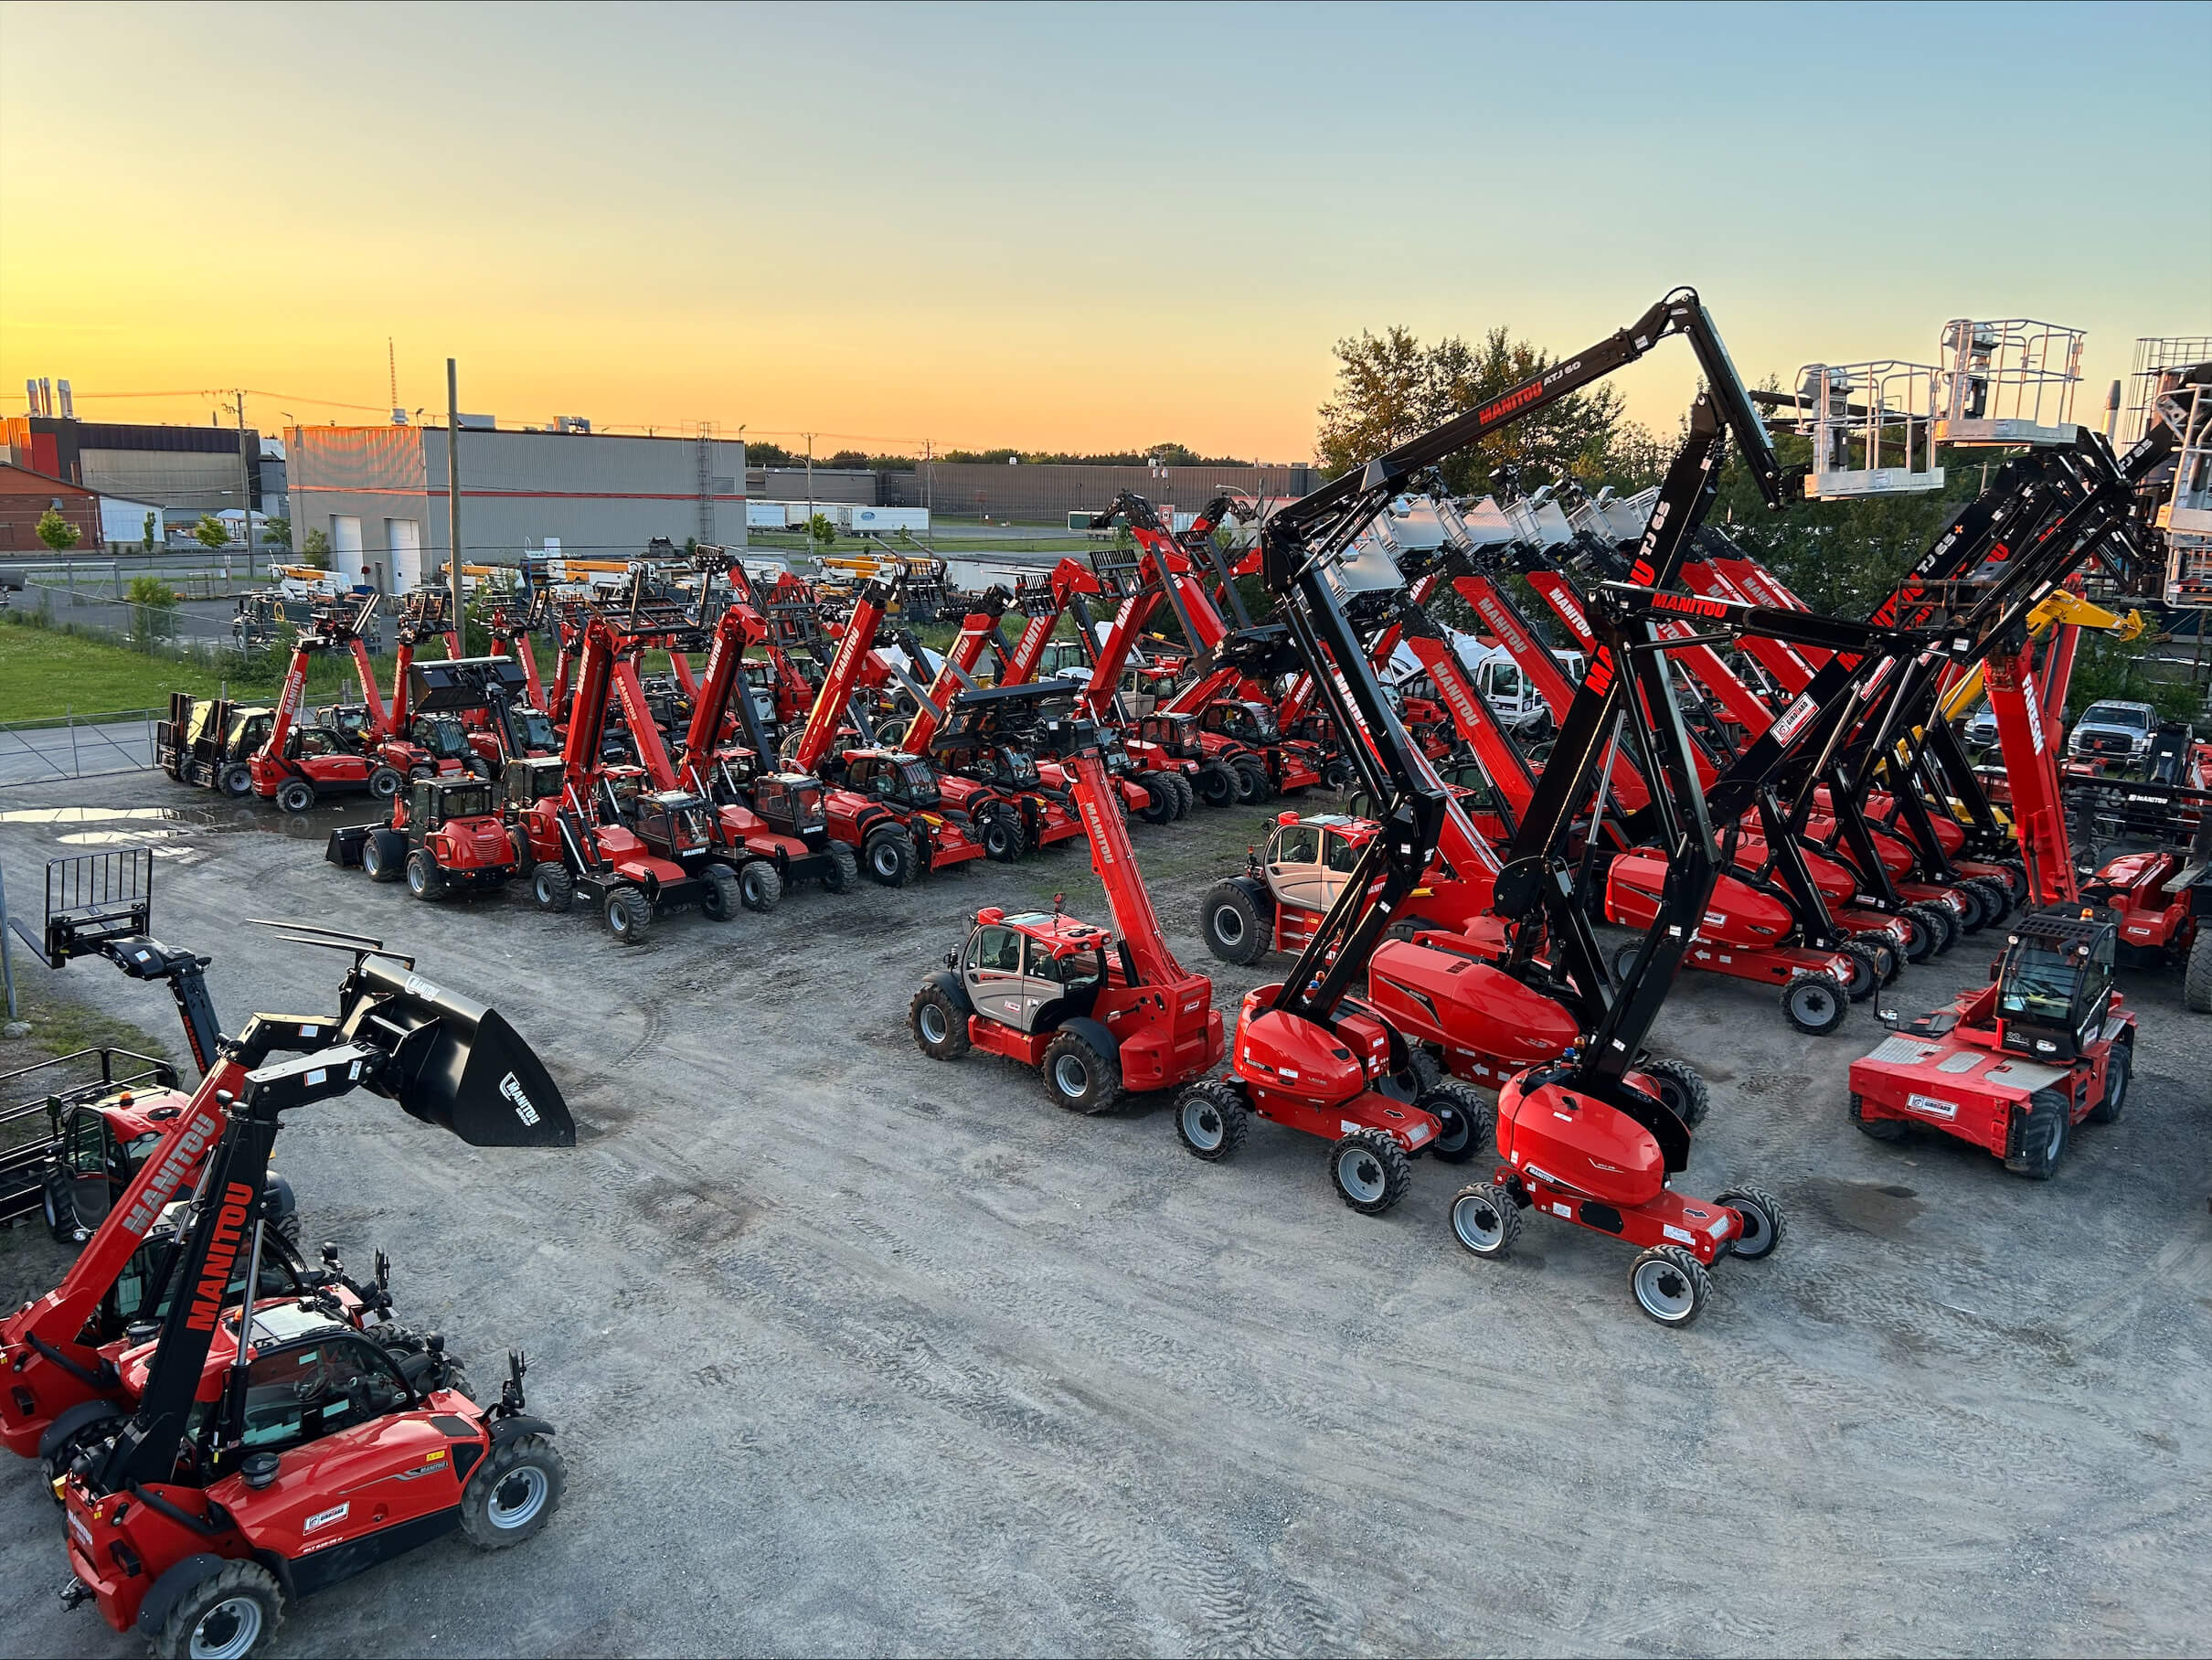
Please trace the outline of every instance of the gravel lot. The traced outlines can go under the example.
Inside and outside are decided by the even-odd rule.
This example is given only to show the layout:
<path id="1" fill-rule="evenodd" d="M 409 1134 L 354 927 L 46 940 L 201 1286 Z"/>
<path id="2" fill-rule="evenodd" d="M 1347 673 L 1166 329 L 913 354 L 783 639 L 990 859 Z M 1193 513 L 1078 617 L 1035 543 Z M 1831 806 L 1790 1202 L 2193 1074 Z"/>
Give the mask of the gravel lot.
<path id="1" fill-rule="evenodd" d="M 19 907 L 48 857 L 154 833 L 157 933 L 206 952 L 221 1015 L 327 1007 L 342 962 L 240 929 L 244 916 L 292 917 L 374 932 L 511 1017 L 561 1080 L 582 1133 L 573 1153 L 474 1151 L 364 1095 L 301 1112 L 278 1145 L 314 1237 L 391 1251 L 399 1309 L 493 1378 L 509 1344 L 529 1349 L 532 1405 L 558 1423 L 571 1479 L 562 1515 L 539 1540 L 496 1561 L 444 1540 L 295 1607 L 278 1653 L 363 1655 L 1026 1652 L 2202 1653 L 2212 1631 L 2212 1019 L 2183 1012 L 2176 974 L 2128 977 L 2143 1021 L 2135 1094 L 2121 1124 L 2087 1129 L 2048 1186 L 1945 1140 L 1878 1146 L 1844 1120 L 1845 1069 L 1880 1035 L 1866 1008 L 1825 1040 L 1793 1034 L 1765 991 L 1686 980 L 1653 1042 L 1701 1066 L 1715 1090 L 1685 1190 L 1756 1179 L 1791 1207 L 1791 1239 L 1770 1262 L 1723 1266 L 1715 1304 L 1692 1331 L 1663 1332 L 1629 1302 L 1626 1248 L 1532 1215 L 1509 1264 L 1466 1258 L 1442 1219 L 1462 1172 L 1422 1160 L 1408 1201 L 1380 1220 L 1351 1214 L 1330 1190 L 1321 1144 L 1261 1123 L 1231 1165 L 1190 1159 L 1156 1100 L 1093 1121 L 1063 1115 L 1009 1062 L 931 1063 L 905 1032 L 907 998 L 980 904 L 1049 901 L 1106 920 L 1080 849 L 842 898 L 794 891 L 770 918 L 673 919 L 639 950 L 509 899 L 427 907 L 320 860 L 332 810 L 290 826 L 144 774 L 0 794 L 0 856 Z M 27 1463 L 0 1467 L 0 1572 L 18 1593 L 10 1653 L 136 1653 L 90 1612 L 60 1612 L 61 1530 Z M 1260 835 L 1258 814 L 1228 813 L 1134 833 L 1183 961 L 1217 970 L 1196 932 L 1196 897 Z M 168 998 L 90 963 L 68 971 L 76 994 L 168 1036 Z M 11 1304 L 50 1284 L 61 1257 L 40 1233 L 0 1235 L 0 1293 Z M 1984 974 L 1980 940 L 1908 974 L 1887 1000 L 1917 1010 Z M 81 804 L 208 808 L 207 821 L 10 822 L 27 809 Z M 1220 1007 L 1265 974 L 1217 972 Z"/>

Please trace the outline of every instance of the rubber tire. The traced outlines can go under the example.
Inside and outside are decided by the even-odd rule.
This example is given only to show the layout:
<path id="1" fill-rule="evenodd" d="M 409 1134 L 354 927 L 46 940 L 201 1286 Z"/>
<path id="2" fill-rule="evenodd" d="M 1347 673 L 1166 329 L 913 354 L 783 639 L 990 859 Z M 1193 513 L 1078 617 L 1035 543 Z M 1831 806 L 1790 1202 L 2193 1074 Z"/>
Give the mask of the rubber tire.
<path id="1" fill-rule="evenodd" d="M 1874 950 L 1853 941 L 1848 941 L 1838 950 L 1853 962 L 1854 973 L 1846 989 L 1848 998 L 1851 1003 L 1863 1003 L 1875 995 L 1884 984 L 1880 961 Z"/>
<path id="2" fill-rule="evenodd" d="M 1770 1192 L 1755 1186 L 1745 1185 L 1724 1189 L 1715 1200 L 1752 1218 L 1759 1226 L 1757 1231 L 1748 1231 L 1730 1240 L 1729 1254 L 1746 1261 L 1759 1261 L 1771 1255 L 1787 1238 L 1787 1217 L 1779 1200 Z"/>
<path id="3" fill-rule="evenodd" d="M 434 902 L 445 896 L 446 878 L 428 850 L 418 848 L 408 856 L 405 869 L 408 889 L 412 898 L 426 902 Z"/>
<path id="4" fill-rule="evenodd" d="M 1232 1156 L 1243 1143 L 1250 1129 L 1250 1111 L 1243 1099 L 1232 1086 L 1215 1079 L 1191 1085 L 1177 1095 L 1175 1105 L 1175 1125 L 1179 1140 L 1193 1155 L 1207 1162 L 1220 1162 Z M 1205 1119 L 1209 1112 L 1216 1122 L 1210 1130 Z"/>
<path id="5" fill-rule="evenodd" d="M 2103 1124 L 2118 1121 L 2123 1114 L 2132 1075 L 2132 1045 L 2116 1042 L 2108 1059 L 2105 1091 L 2099 1102 L 2086 1116 L 2085 1123 Z"/>
<path id="6" fill-rule="evenodd" d="M 1959 921 L 1946 907 L 1931 902 L 1921 902 L 1907 908 L 1922 915 L 1935 934 L 1934 955 L 1948 954 L 1962 935 Z"/>
<path id="7" fill-rule="evenodd" d="M 1887 1144 L 1894 1144 L 1906 1140 L 1912 1127 L 1904 1120 L 1883 1117 L 1870 1118 L 1864 1117 L 1862 1098 L 1854 1091 L 1848 1098 L 1848 1113 L 1852 1122 L 1861 1132 L 1876 1141 Z"/>
<path id="8" fill-rule="evenodd" d="M 783 894 L 781 873 L 771 861 L 755 858 L 747 862 L 735 875 L 739 901 L 745 909 L 760 914 L 773 910 Z"/>
<path id="9" fill-rule="evenodd" d="M 1970 883 L 1983 894 L 1987 902 L 1987 926 L 2001 923 L 2012 913 L 2015 904 L 2010 889 L 2005 883 L 1994 878 L 1978 877 L 1970 878 Z"/>
<path id="10" fill-rule="evenodd" d="M 1249 890 L 1239 881 L 1226 880 L 1217 883 L 1205 896 L 1200 928 L 1209 950 L 1220 960 L 1247 966 L 1265 954 L 1271 945 L 1272 931 L 1270 920 L 1262 914 Z M 1238 931 L 1234 940 L 1226 935 L 1218 922 L 1224 915 L 1234 918 L 1231 926 Z"/>
<path id="11" fill-rule="evenodd" d="M 254 787 L 250 767 L 246 762 L 231 762 L 222 767 L 217 776 L 217 786 L 219 793 L 234 799 L 239 799 L 252 794 Z"/>
<path id="12" fill-rule="evenodd" d="M 274 798 L 278 810 L 290 814 L 302 814 L 313 810 L 316 802 L 316 793 L 313 784 L 303 780 L 291 779 L 280 786 Z"/>
<path id="13" fill-rule="evenodd" d="M 1088 1041 L 1074 1032 L 1063 1031 L 1054 1037 L 1041 1059 L 1039 1069 L 1048 1097 L 1062 1109 L 1089 1115 L 1108 1112 L 1118 1102 L 1123 1091 L 1123 1080 L 1117 1057 L 1102 1055 Z M 1079 1092 L 1069 1092 L 1060 1076 L 1064 1065 L 1079 1066 L 1084 1088 Z"/>
<path id="14" fill-rule="evenodd" d="M 378 801 L 388 802 L 399 794 L 404 781 L 397 770 L 388 766 L 381 766 L 372 770 L 367 782 L 368 794 Z"/>
<path id="15" fill-rule="evenodd" d="M 403 833 L 386 828 L 370 831 L 363 848 L 363 866 L 371 881 L 381 883 L 390 883 L 403 879 L 408 854 Z"/>
<path id="16" fill-rule="evenodd" d="M 1632 940 L 1616 948 L 1611 965 L 1612 976 L 1616 983 L 1624 982 L 1642 944 L 1641 941 Z"/>
<path id="17" fill-rule="evenodd" d="M 1992 906 L 1988 896 L 1971 881 L 1962 880 L 1949 885 L 1965 901 L 1966 914 L 1956 921 L 1962 936 L 1976 934 L 1993 920 Z"/>
<path id="18" fill-rule="evenodd" d="M 2037 1134 L 2032 1127 L 2023 1132 L 2028 1150 L 2005 1161 L 2007 1169 L 2034 1181 L 2049 1180 L 2062 1163 L 2071 1137 L 2069 1101 L 2055 1090 L 2037 1090 L 2029 1098 L 2030 1122 L 2039 1117 L 2047 1123 L 2055 1123 L 2057 1131 Z"/>
<path id="19" fill-rule="evenodd" d="M 193 1633 L 204 1619 L 219 1605 L 235 1599 L 249 1599 L 258 1606 L 260 1629 L 246 1655 L 261 1651 L 284 1619 L 284 1600 L 276 1578 L 256 1561 L 233 1559 L 204 1578 L 179 1598 L 149 1646 L 156 1660 L 179 1660 L 191 1653 Z"/>
<path id="20" fill-rule="evenodd" d="M 1026 849 L 1026 837 L 1019 817 L 1009 812 L 1000 811 L 979 816 L 977 829 L 986 859 L 1005 865 L 1018 860 Z"/>
<path id="21" fill-rule="evenodd" d="M 882 831 L 869 837 L 864 848 L 867 875 L 880 885 L 895 889 L 906 888 L 914 881 L 919 872 L 920 855 L 909 834 L 902 827 Z"/>
<path id="22" fill-rule="evenodd" d="M 718 922 L 732 921 L 741 907 L 738 874 L 726 865 L 716 863 L 708 866 L 702 873 L 702 887 L 699 909 L 707 919 Z"/>
<path id="23" fill-rule="evenodd" d="M 1903 952 L 1893 939 L 1873 931 L 1864 931 L 1851 936 L 1850 942 L 1861 945 L 1875 953 L 1882 969 L 1881 984 L 1884 988 L 1894 984 L 1901 974 L 1905 960 Z"/>
<path id="24" fill-rule="evenodd" d="M 1849 1006 L 1845 989 L 1833 975 L 1822 971 L 1800 971 L 1792 974 L 1781 993 L 1781 1005 L 1786 1019 L 1793 1028 L 1807 1035 L 1824 1036 L 1835 1030 L 1842 1025 Z M 1821 1012 L 1821 993 L 1824 993 L 1834 1006 L 1825 1013 Z"/>
<path id="25" fill-rule="evenodd" d="M 1148 771 L 1140 775 L 1137 781 L 1147 793 L 1147 803 L 1139 810 L 1139 815 L 1148 824 L 1162 825 L 1171 822 L 1177 816 L 1178 798 L 1173 787 L 1162 773 Z"/>
<path id="26" fill-rule="evenodd" d="M 627 946 L 641 944 L 650 932 L 653 920 L 652 907 L 643 891 L 633 885 L 622 884 L 611 889 L 606 895 L 602 908 L 602 922 L 620 942 Z"/>
<path id="27" fill-rule="evenodd" d="M 2184 1006 L 2194 1012 L 2212 1013 L 2212 918 L 2199 920 L 2185 969 L 2183 993 Z"/>
<path id="28" fill-rule="evenodd" d="M 532 898 L 541 910 L 557 914 L 565 914 L 572 908 L 575 892 L 574 879 L 562 863 L 556 859 L 538 862 L 531 868 L 530 884 Z"/>
<path id="29" fill-rule="evenodd" d="M 827 844 L 824 853 L 830 863 L 830 869 L 820 879 L 824 891 L 839 894 L 850 891 L 859 881 L 859 868 L 857 857 L 846 844 L 833 841 Z"/>
<path id="30" fill-rule="evenodd" d="M 1473 1184 L 1462 1188 L 1454 1197 L 1448 1211 L 1448 1223 L 1455 1241 L 1469 1254 L 1486 1260 L 1501 1260 L 1509 1254 L 1520 1233 L 1520 1208 L 1505 1188 L 1484 1184 Z M 1494 1228 L 1480 1227 L 1480 1218 L 1487 1212 Z M 1462 1225 L 1462 1215 L 1474 1229 L 1473 1236 Z"/>
<path id="31" fill-rule="evenodd" d="M 1324 787 L 1333 793 L 1341 793 L 1349 788 L 1355 776 L 1355 770 L 1347 759 L 1340 756 L 1331 758 L 1322 768 L 1322 782 Z"/>
<path id="32" fill-rule="evenodd" d="M 1238 805 L 1263 804 L 1272 794 L 1265 771 L 1259 767 L 1232 761 L 1230 768 L 1237 783 L 1236 799 Z"/>
<path id="33" fill-rule="evenodd" d="M 910 1000 L 908 1019 L 910 1033 L 923 1052 L 937 1060 L 952 1061 L 963 1058 L 972 1048 L 966 1016 L 947 992 L 934 983 L 925 983 Z M 942 1020 L 942 1035 L 933 1039 L 927 1031 L 925 1011 Z"/>
<path id="34" fill-rule="evenodd" d="M 57 1168 L 48 1172 L 42 1185 L 42 1216 L 52 1240 L 61 1243 L 75 1243 L 76 1216 L 70 1193 L 69 1175 L 64 1169 Z"/>
<path id="35" fill-rule="evenodd" d="M 1710 1092 L 1707 1085 L 1695 1067 L 1680 1059 L 1666 1058 L 1644 1059 L 1634 1068 L 1664 1084 L 1675 1085 L 1675 1095 L 1662 1094 L 1660 1102 L 1675 1114 L 1686 1128 L 1694 1129 L 1704 1122 L 1710 1111 Z"/>
<path id="36" fill-rule="evenodd" d="M 1638 1308 L 1657 1324 L 1675 1329 L 1688 1326 L 1698 1318 L 1710 1296 L 1711 1282 L 1707 1271 L 1688 1250 L 1675 1244 L 1647 1249 L 1632 1261 L 1630 1272 L 1631 1294 Z M 1648 1277 L 1660 1279 L 1662 1288 L 1670 1273 L 1684 1282 L 1688 1300 L 1686 1308 L 1679 1312 L 1661 1312 L 1646 1302 L 1642 1282 Z"/>
<path id="37" fill-rule="evenodd" d="M 1189 778 L 1179 771 L 1166 774 L 1176 793 L 1178 803 L 1175 818 L 1179 822 L 1188 817 L 1196 806 L 1196 793 Z"/>
<path id="38" fill-rule="evenodd" d="M 1193 783 L 1196 797 L 1210 808 L 1226 808 L 1237 804 L 1240 793 L 1239 779 L 1235 770 L 1221 762 L 1214 761 L 1201 766 Z"/>
<path id="39" fill-rule="evenodd" d="M 1444 1164 L 1464 1164 L 1492 1145 L 1494 1133 L 1488 1105 L 1470 1084 L 1447 1078 L 1427 1086 L 1413 1103 L 1420 1109 L 1439 1116 L 1446 1130 L 1424 1150 Z M 1461 1127 L 1456 1135 L 1452 1134 L 1452 1125 L 1455 1120 Z"/>
<path id="40" fill-rule="evenodd" d="M 1942 936 L 1940 925 L 1926 915 L 1924 908 L 1908 905 L 1898 913 L 1907 929 L 1908 938 L 1902 951 L 1908 963 L 1918 964 L 1926 962 L 1935 953 L 1937 945 Z"/>
<path id="41" fill-rule="evenodd" d="M 565 1463 L 548 1438 L 537 1434 L 523 1434 L 495 1449 L 476 1465 L 464 1487 L 460 1505 L 460 1531 L 472 1546 L 484 1550 L 504 1549 L 521 1543 L 541 1531 L 558 1507 L 565 1486 Z M 529 1518 L 512 1527 L 500 1527 L 487 1515 L 491 1499 L 504 1483 L 517 1471 L 533 1465 L 543 1473 L 547 1487 L 541 1502 Z"/>
<path id="42" fill-rule="evenodd" d="M 1405 1153 L 1386 1131 L 1364 1127 L 1343 1137 L 1332 1146 L 1329 1166 L 1332 1182 L 1344 1204 L 1363 1215 L 1377 1216 L 1386 1212 L 1404 1197 L 1410 1180 L 1410 1164 Z M 1359 1197 L 1345 1187 L 1342 1170 L 1345 1162 L 1362 1158 L 1377 1167 L 1380 1191 L 1373 1197 Z"/>

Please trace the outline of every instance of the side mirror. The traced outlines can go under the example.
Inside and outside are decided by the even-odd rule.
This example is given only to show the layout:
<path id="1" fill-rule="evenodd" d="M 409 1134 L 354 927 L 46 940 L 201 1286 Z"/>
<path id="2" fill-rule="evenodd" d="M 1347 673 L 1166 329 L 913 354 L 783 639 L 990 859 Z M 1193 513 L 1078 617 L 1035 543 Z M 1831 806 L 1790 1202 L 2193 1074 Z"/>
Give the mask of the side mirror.
<path id="1" fill-rule="evenodd" d="M 942 961 L 947 970 L 956 970 L 958 965 L 958 952 L 949 952 L 944 954 Z"/>

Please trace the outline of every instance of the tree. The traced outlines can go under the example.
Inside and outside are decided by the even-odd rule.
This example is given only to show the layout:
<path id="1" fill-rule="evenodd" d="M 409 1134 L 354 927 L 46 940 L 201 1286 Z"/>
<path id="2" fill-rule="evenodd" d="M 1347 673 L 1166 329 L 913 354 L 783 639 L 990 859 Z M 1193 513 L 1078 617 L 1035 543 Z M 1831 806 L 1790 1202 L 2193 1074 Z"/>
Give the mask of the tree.
<path id="1" fill-rule="evenodd" d="M 834 543 L 837 533 L 834 521 L 826 514 L 815 513 L 809 522 L 810 539 L 819 552 L 826 552 Z"/>
<path id="2" fill-rule="evenodd" d="M 272 516 L 264 520 L 264 527 L 261 539 L 263 545 L 289 548 L 292 540 L 292 526 L 288 517 Z"/>
<path id="3" fill-rule="evenodd" d="M 179 596 L 162 580 L 147 574 L 133 578 L 125 593 L 130 611 L 130 638 L 140 647 L 175 637 L 179 628 Z"/>
<path id="4" fill-rule="evenodd" d="M 320 570 L 331 569 L 331 545 L 327 534 L 318 527 L 311 527 L 305 532 L 303 539 L 302 559 L 306 565 Z"/>
<path id="5" fill-rule="evenodd" d="M 845 468 L 866 468 L 870 460 L 865 452 L 845 448 L 824 459 L 818 459 L 817 464 L 828 467 Z"/>
<path id="6" fill-rule="evenodd" d="M 194 538 L 209 550 L 218 549 L 226 546 L 230 539 L 229 531 L 223 522 L 211 515 L 203 515 L 194 527 L 192 533 Z"/>
<path id="7" fill-rule="evenodd" d="M 55 554 L 64 553 L 81 540 L 81 529 L 62 516 L 58 510 L 49 505 L 37 521 L 35 531 L 39 540 Z"/>
<path id="8" fill-rule="evenodd" d="M 1366 332 L 1336 343 L 1337 395 L 1319 409 L 1318 449 L 1324 466 L 1334 476 L 1486 402 L 1550 367 L 1551 357 L 1528 341 L 1513 339 L 1505 326 L 1494 327 L 1473 347 L 1453 335 L 1425 347 L 1409 330 L 1395 325 L 1379 337 Z M 1458 493 L 1482 493 L 1494 487 L 1501 470 L 1515 468 L 1528 487 L 1569 474 L 1591 488 L 1605 484 L 1636 488 L 1656 477 L 1651 436 L 1624 422 L 1618 389 L 1602 387 L 1571 396 L 1509 425 L 1443 465 L 1446 483 Z"/>
<path id="9" fill-rule="evenodd" d="M 156 539 L 158 516 L 153 512 L 148 512 L 144 518 L 144 549 L 149 555 L 154 552 Z"/>

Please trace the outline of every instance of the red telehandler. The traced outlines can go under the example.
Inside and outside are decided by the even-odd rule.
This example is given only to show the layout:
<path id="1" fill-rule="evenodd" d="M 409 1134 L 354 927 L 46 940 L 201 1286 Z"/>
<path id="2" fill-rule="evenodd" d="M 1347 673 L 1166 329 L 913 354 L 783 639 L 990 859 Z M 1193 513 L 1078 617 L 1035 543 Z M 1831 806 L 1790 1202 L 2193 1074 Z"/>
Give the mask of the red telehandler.
<path id="1" fill-rule="evenodd" d="M 1125 1090 L 1157 1091 L 1178 1087 L 1209 1071 L 1224 1052 L 1223 1019 L 1212 1006 L 1212 982 L 1180 966 L 1166 943 L 1136 863 L 1120 796 L 1100 752 L 1098 729 L 1088 721 L 1062 721 L 1047 736 L 1072 776 L 1075 800 L 1114 922 L 1111 931 L 1061 914 L 985 908 L 976 914 L 964 946 L 927 979 L 911 1002 L 908 1022 L 920 1048 L 937 1059 L 955 1060 L 973 1047 L 1038 1068 L 1050 1099 L 1069 1110 L 1094 1113 L 1111 1109 Z"/>
<path id="2" fill-rule="evenodd" d="M 2059 1165 L 2077 1123 L 2117 1120 L 2126 1102 L 2137 1024 L 2114 985 L 2121 918 L 2079 889 L 2073 862 L 2055 736 L 2047 727 L 2033 673 L 2026 622 L 2032 607 L 2090 558 L 2127 574 L 2150 567 L 2133 516 L 2135 487 L 2170 452 L 2172 434 L 2158 427 L 2118 462 L 2094 434 L 2080 430 L 2076 444 L 2008 463 L 2002 481 L 2025 472 L 2047 494 L 2035 535 L 2006 547 L 1962 580 L 1909 603 L 1963 612 L 1950 632 L 1986 653 L 1986 681 L 2012 793 L 2012 816 L 2037 909 L 2014 923 L 1991 983 L 1902 1027 L 1850 1069 L 1850 1116 L 1877 1140 L 1898 1140 L 1916 1123 L 1980 1146 L 2030 1179 L 2047 1179 Z"/>
<path id="3" fill-rule="evenodd" d="M 785 771 L 828 781 L 824 803 L 829 835 L 855 849 L 863 870 L 884 886 L 904 887 L 923 872 L 944 869 L 984 857 L 985 852 L 976 821 L 945 803 L 935 770 L 927 762 L 873 744 L 873 729 L 854 698 L 863 685 L 880 686 L 894 677 L 894 668 L 875 648 L 890 597 L 890 587 L 871 578 L 857 584 L 851 614 L 835 645 L 803 728 L 784 755 Z M 848 713 L 855 719 L 863 745 L 834 752 Z M 909 685 L 909 691 L 920 701 L 922 688 Z"/>
<path id="4" fill-rule="evenodd" d="M 559 1502 L 565 1474 L 547 1422 L 526 1410 L 517 1353 L 498 1403 L 479 1407 L 437 1363 L 413 1367 L 319 1303 L 250 1304 L 269 1244 L 261 1198 L 271 1148 L 284 1112 L 361 1089 L 394 1101 L 410 1115 L 481 1146 L 571 1147 L 575 1131 L 559 1091 L 529 1048 L 495 1011 L 420 977 L 409 959 L 318 931 L 291 937 L 355 952 L 334 1013 L 311 1016 L 255 1015 L 193 1097 L 211 1135 L 204 1178 L 178 1229 L 172 1297 L 153 1341 L 121 1357 L 136 1400 L 128 1419 L 77 1455 L 65 1480 L 69 1607 L 91 1601 L 116 1632 L 141 1631 L 159 1655 L 250 1655 L 276 1630 L 291 1602 L 455 1528 L 484 1549 L 517 1544 L 541 1529 Z"/>

